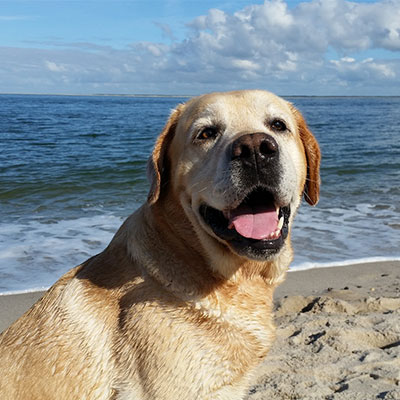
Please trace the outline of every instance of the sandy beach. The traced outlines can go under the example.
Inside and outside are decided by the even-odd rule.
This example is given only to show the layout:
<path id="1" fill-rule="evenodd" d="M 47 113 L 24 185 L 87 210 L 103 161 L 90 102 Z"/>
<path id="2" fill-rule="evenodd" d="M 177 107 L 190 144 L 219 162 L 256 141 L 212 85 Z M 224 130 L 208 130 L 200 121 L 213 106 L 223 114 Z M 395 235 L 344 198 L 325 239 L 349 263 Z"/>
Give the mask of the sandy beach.
<path id="1" fill-rule="evenodd" d="M 362 264 L 339 267 L 313 269 L 289 273 L 285 282 L 277 289 L 275 298 L 277 337 L 268 357 L 259 368 L 247 400 L 340 399 L 356 400 L 383 399 L 400 399 L 400 261 Z M 0 332 L 27 310 L 43 294 L 38 292 L 25 294 L 0 296 Z"/>

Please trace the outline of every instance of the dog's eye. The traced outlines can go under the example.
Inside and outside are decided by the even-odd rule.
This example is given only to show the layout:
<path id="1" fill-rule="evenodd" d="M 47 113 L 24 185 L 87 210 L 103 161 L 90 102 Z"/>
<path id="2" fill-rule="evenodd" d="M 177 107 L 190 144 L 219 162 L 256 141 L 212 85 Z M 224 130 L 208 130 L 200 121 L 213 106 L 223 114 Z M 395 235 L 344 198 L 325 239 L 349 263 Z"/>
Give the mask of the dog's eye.
<path id="1" fill-rule="evenodd" d="M 217 127 L 207 127 L 203 129 L 202 129 L 199 134 L 198 133 L 197 139 L 202 140 L 207 140 L 216 138 L 217 134 L 218 136 L 218 131 Z"/>
<path id="2" fill-rule="evenodd" d="M 271 128 L 275 131 L 279 132 L 283 132 L 287 130 L 287 126 L 286 126 L 285 122 L 279 119 L 274 119 L 270 124 Z"/>

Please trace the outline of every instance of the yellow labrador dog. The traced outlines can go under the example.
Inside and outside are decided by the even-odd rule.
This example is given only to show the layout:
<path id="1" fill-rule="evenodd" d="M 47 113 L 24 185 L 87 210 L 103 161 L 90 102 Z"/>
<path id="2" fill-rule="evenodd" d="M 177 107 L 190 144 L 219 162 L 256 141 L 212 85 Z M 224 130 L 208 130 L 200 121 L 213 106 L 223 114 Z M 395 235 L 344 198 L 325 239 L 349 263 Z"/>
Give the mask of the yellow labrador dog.
<path id="1" fill-rule="evenodd" d="M 23 316 L 0 336 L 0 396 L 2 400 L 94 399 L 99 400 L 236 400 L 245 398 L 255 368 L 264 359 L 274 339 L 272 300 L 274 288 L 283 280 L 292 256 L 290 234 L 293 218 L 303 195 L 310 204 L 316 204 L 319 196 L 319 147 L 299 112 L 285 100 L 263 91 L 238 91 L 205 95 L 193 99 L 175 109 L 156 143 L 148 168 L 151 186 L 147 202 L 126 220 L 106 249 L 65 275 Z"/>

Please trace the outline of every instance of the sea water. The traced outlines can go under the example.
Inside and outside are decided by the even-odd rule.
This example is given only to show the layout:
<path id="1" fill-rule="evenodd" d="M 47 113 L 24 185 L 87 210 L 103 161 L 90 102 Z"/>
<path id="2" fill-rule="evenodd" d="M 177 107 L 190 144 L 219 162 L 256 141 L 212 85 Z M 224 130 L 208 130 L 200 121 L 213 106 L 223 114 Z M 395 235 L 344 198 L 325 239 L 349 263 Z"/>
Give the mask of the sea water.
<path id="1" fill-rule="evenodd" d="M 146 179 L 146 163 L 155 141 L 172 109 L 188 99 L 181 97 L 71 96 L 0 95 L 0 293 L 36 290 L 48 287 L 67 270 L 103 250 L 125 218 L 145 201 L 149 185 Z M 293 229 L 295 257 L 291 270 L 325 266 L 343 265 L 363 261 L 400 259 L 400 97 L 287 97 L 304 115 L 320 144 L 323 156 L 321 170 L 322 185 L 320 202 L 314 209 L 304 202 L 297 215 Z"/>

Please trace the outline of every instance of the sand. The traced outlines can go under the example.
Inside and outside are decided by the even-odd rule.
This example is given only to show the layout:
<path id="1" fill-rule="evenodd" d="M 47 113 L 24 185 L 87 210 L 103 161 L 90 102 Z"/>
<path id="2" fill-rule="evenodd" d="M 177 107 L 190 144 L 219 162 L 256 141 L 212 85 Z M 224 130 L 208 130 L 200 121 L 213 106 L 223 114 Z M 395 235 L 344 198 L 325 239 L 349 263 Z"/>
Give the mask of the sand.
<path id="1" fill-rule="evenodd" d="M 279 289 L 276 294 L 276 312 L 277 338 L 267 358 L 259 369 L 257 379 L 251 390 L 248 400 L 273 399 L 328 399 L 368 400 L 373 399 L 400 399 L 400 262 L 387 262 L 310 270 L 288 274 L 288 279 Z"/>
<path id="2" fill-rule="evenodd" d="M 362 264 L 340 267 L 314 269 L 289 273 L 286 281 L 277 289 L 275 298 L 277 338 L 267 358 L 258 369 L 247 400 L 267 400 L 305 399 L 316 400 L 345 399 L 352 400 L 393 399 L 400 400 L 400 262 L 389 262 Z M 24 312 L 35 301 L 40 297 L 42 293 L 31 293 L 20 295 L 0 296 L 0 332 Z"/>

